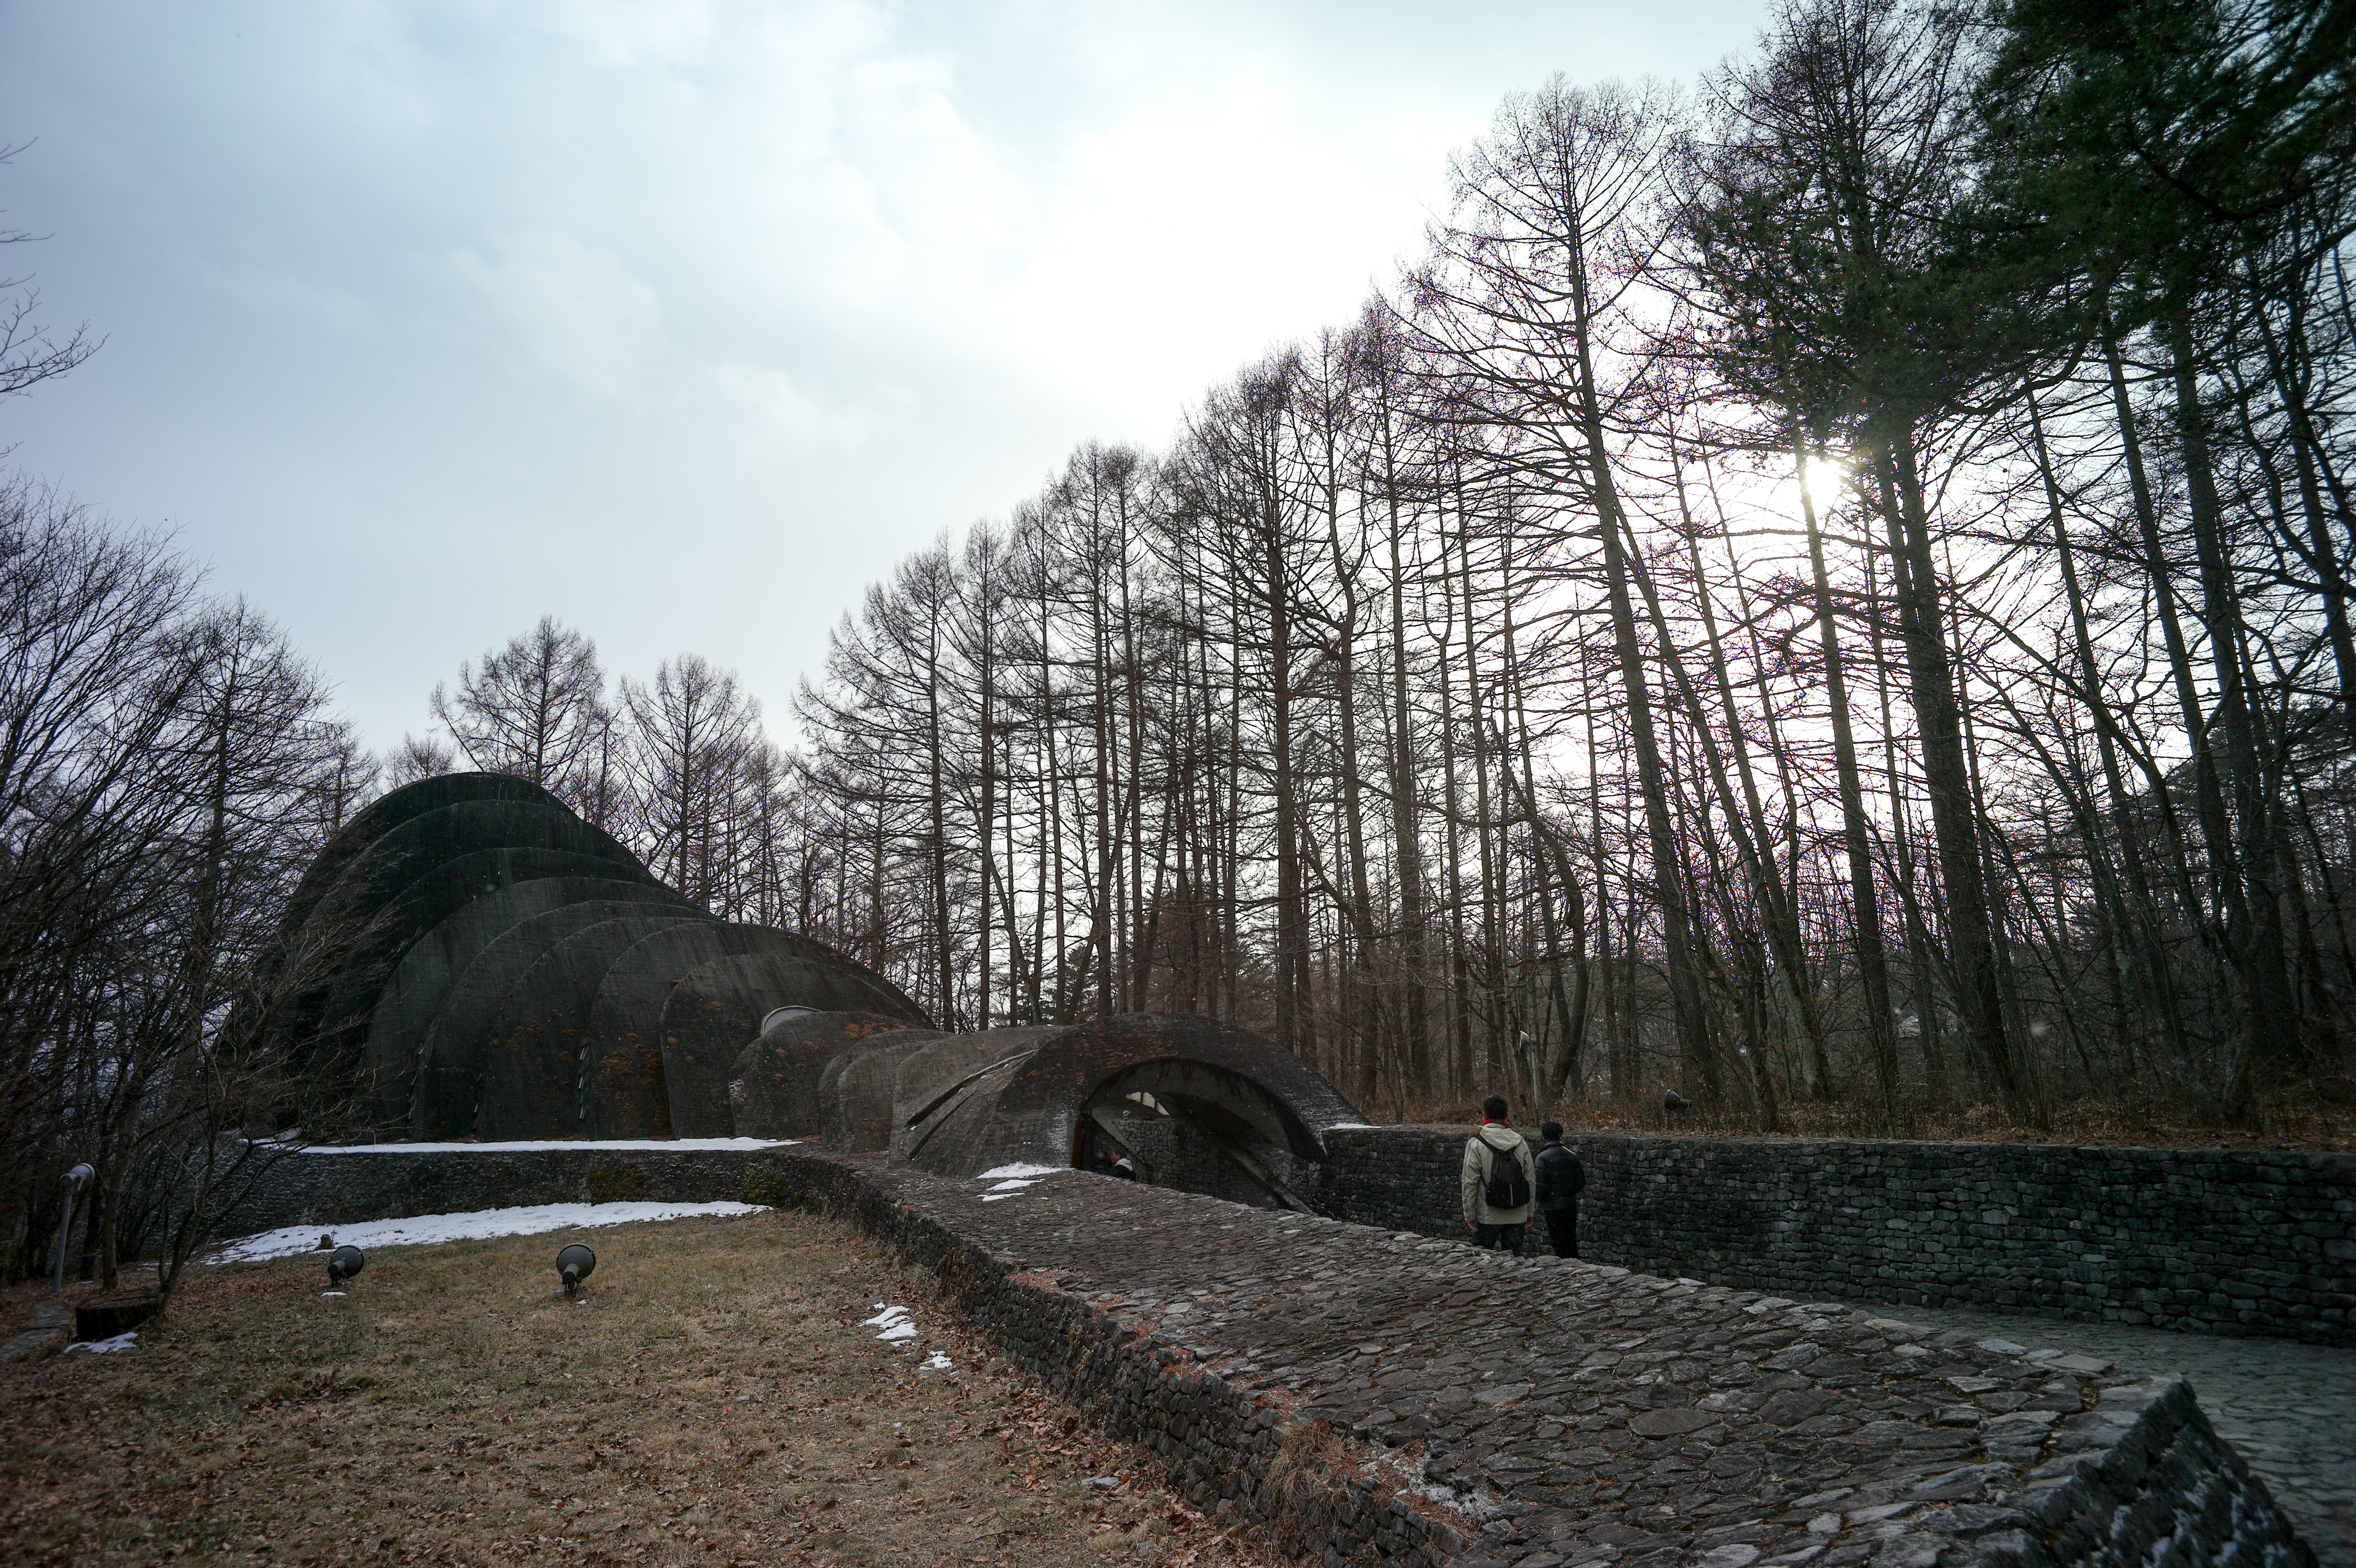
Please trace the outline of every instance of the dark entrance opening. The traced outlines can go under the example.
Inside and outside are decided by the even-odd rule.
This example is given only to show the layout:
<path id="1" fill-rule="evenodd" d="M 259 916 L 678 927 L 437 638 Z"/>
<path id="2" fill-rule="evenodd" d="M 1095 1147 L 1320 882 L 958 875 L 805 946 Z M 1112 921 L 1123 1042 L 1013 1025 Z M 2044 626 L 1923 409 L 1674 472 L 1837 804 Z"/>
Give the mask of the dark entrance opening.
<path id="1" fill-rule="evenodd" d="M 1075 1129 L 1074 1165 L 1091 1168 L 1099 1150 L 1128 1156 L 1144 1181 L 1263 1207 L 1314 1213 L 1322 1170 L 1319 1146 L 1297 1116 L 1283 1103 L 1245 1076 L 1195 1060 L 1168 1059 L 1135 1065 L 1102 1083 L 1086 1101 Z"/>

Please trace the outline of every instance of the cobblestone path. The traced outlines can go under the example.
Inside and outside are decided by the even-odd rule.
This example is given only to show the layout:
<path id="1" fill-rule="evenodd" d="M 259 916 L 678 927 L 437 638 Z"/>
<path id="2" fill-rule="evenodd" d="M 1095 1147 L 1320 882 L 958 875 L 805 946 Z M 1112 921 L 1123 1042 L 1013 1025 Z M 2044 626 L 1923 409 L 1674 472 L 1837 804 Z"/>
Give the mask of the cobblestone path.
<path id="1" fill-rule="evenodd" d="M 2111 1324 L 2092 1324 L 1920 1307 L 1854 1304 L 1859 1312 L 2024 1347 L 2095 1355 L 2134 1373 L 2173 1372 L 2188 1377 L 2214 1428 L 2236 1448 L 2292 1519 L 2325 1568 L 2356 1568 L 2356 1350 L 2258 1339 L 2212 1337 Z"/>
<path id="2" fill-rule="evenodd" d="M 991 1297 L 994 1325 L 1079 1403 L 1122 1431 L 1134 1428 L 1187 1476 L 1198 1504 L 1283 1499 L 1323 1427 L 1368 1446 L 1331 1462 L 1393 1488 L 1374 1518 L 1345 1499 L 1330 1520 L 1336 1556 L 1444 1557 L 1472 1568 L 1930 1568 L 1941 1559 L 2016 1561 L 2050 1531 L 2066 1561 L 2302 1562 L 2280 1515 L 2244 1490 L 2242 1466 L 2196 1421 L 2179 1383 L 2110 1355 L 1982 1344 L 1998 1336 L 1824 1302 L 1811 1304 L 1549 1259 L 1517 1262 L 1449 1241 L 1258 1210 L 1067 1172 L 958 1182 L 863 1165 L 875 1222 L 898 1226 L 924 1215 L 996 1260 L 1031 1297 Z M 1418 1499 L 1465 1525 L 1449 1542 L 1412 1533 Z M 1138 1382 L 1131 1363 L 1150 1356 L 1162 1371 Z"/>

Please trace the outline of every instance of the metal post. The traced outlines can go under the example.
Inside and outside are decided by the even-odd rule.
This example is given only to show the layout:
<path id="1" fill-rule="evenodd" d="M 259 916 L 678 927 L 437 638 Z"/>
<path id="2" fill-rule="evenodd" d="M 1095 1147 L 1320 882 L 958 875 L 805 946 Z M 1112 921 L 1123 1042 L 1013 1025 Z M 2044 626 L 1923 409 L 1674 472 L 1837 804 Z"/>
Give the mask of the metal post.
<path id="1" fill-rule="evenodd" d="M 71 1244 L 71 1230 L 77 1200 L 83 1189 L 94 1179 L 94 1168 L 87 1163 L 79 1163 L 67 1172 L 65 1178 L 67 1190 L 65 1212 L 59 1232 L 54 1287 L 54 1294 L 62 1294 L 67 1257 Z"/>

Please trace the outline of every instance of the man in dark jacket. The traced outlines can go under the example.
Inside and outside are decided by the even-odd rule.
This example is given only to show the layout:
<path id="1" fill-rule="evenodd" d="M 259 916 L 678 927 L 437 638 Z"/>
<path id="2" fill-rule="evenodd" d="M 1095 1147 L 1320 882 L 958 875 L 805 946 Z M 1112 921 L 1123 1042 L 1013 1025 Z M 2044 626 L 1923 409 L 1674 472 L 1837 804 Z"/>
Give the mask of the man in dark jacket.
<path id="1" fill-rule="evenodd" d="M 1577 1199 L 1583 1187 L 1583 1168 L 1576 1157 L 1561 1142 L 1564 1130 L 1560 1123 L 1549 1121 L 1541 1125 L 1542 1146 L 1536 1157 L 1535 1201 L 1545 1221 L 1555 1254 L 1568 1258 L 1577 1258 Z"/>

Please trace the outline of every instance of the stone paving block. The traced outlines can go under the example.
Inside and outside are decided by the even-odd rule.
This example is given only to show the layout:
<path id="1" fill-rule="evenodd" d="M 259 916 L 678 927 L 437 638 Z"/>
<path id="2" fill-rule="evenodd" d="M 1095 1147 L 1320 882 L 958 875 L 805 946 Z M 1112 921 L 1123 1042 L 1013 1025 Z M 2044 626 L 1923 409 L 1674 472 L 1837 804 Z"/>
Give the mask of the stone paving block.
<path id="1" fill-rule="evenodd" d="M 2261 1483 L 2210 1427 L 2183 1380 L 2086 1371 L 1850 1310 L 1554 1259 L 1519 1259 L 1425 1238 L 1063 1171 L 987 1204 L 983 1183 L 787 1151 L 771 1157 L 776 1189 L 850 1212 L 939 1274 L 974 1320 L 1112 1432 L 1144 1442 L 1191 1488 L 1277 1530 L 1306 1560 L 1483 1563 L 1811 1564 L 2119 1563 L 2154 1560 L 2297 1565 L 2314 1562 Z"/>

